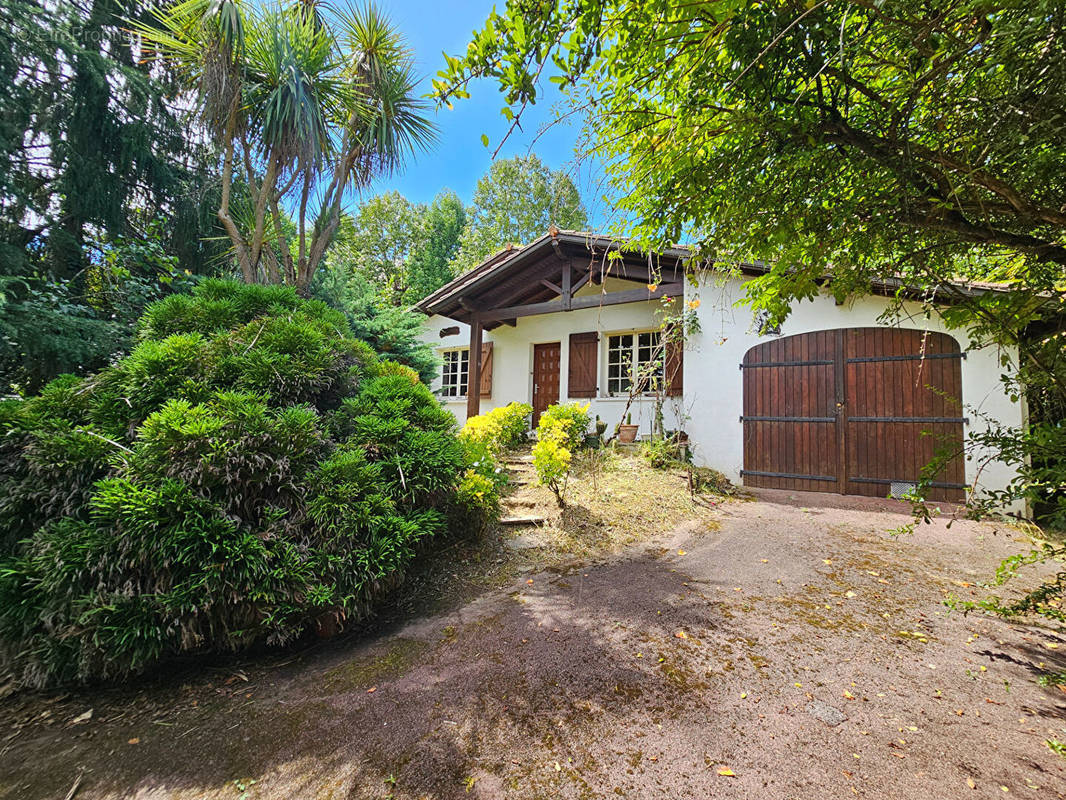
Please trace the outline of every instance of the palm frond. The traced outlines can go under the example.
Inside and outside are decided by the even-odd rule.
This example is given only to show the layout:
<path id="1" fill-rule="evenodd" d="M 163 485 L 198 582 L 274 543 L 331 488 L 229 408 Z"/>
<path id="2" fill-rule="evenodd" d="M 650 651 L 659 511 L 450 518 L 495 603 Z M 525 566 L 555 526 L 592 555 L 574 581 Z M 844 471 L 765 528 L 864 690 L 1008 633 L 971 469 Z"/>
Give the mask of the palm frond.
<path id="1" fill-rule="evenodd" d="M 140 36 L 148 53 L 153 53 L 168 60 L 192 87 L 196 88 L 205 120 L 215 134 L 220 134 L 225 128 L 241 89 L 241 65 L 244 55 L 246 16 L 239 0 L 181 0 L 174 3 L 153 8 L 151 12 L 152 23 L 130 22 L 131 30 Z"/>
<path id="2" fill-rule="evenodd" d="M 337 38 L 346 57 L 345 86 L 342 96 L 345 119 L 340 124 L 348 129 L 353 147 L 349 178 L 353 186 L 364 185 L 378 175 L 390 173 L 401 167 L 409 155 L 428 149 L 436 140 L 436 127 L 428 117 L 429 105 L 417 96 L 413 58 L 403 39 L 384 13 L 371 3 L 357 10 L 349 8 L 335 10 L 340 23 Z"/>
<path id="3" fill-rule="evenodd" d="M 334 43 L 328 29 L 319 24 L 315 15 L 306 13 L 301 4 L 270 7 L 254 18 L 247 35 L 248 71 L 245 100 L 253 130 L 264 154 L 273 154 L 286 169 L 297 163 L 316 169 L 330 148 L 329 124 L 331 111 L 339 88 Z"/>
<path id="4" fill-rule="evenodd" d="M 411 155 L 429 148 L 437 138 L 427 103 L 418 96 L 414 61 L 404 39 L 385 14 L 374 5 L 329 4 L 323 0 L 275 0 L 270 4 L 246 0 L 177 0 L 156 10 L 151 25 L 133 25 L 149 49 L 170 62 L 196 91 L 206 122 L 224 154 L 224 169 L 234 169 L 246 155 L 257 182 L 268 182 L 251 214 L 234 198 L 229 232 L 247 280 L 256 273 L 257 245 L 246 254 L 246 242 L 266 242 L 272 247 L 278 236 L 262 204 L 298 187 L 301 195 L 297 229 L 305 231 L 308 193 L 318 194 L 321 207 L 311 229 L 317 240 L 309 247 L 310 261 L 298 280 L 308 281 L 332 236 L 345 192 L 399 169 Z M 323 192 L 321 182 L 333 185 Z"/>

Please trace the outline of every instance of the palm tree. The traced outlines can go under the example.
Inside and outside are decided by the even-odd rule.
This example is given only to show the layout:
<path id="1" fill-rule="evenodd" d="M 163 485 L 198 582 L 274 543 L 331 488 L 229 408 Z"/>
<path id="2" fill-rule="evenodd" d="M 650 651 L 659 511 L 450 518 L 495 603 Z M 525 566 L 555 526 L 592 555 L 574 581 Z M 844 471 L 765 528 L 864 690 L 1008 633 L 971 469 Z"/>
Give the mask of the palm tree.
<path id="1" fill-rule="evenodd" d="M 149 52 L 165 60 L 187 79 L 206 130 L 221 151 L 222 193 L 217 215 L 230 240 L 245 282 L 288 283 L 305 292 L 337 229 L 344 199 L 376 177 L 394 172 L 413 153 L 427 148 L 435 139 L 435 128 L 425 115 L 429 107 L 416 96 L 412 57 L 400 34 L 372 3 L 361 7 L 327 5 L 313 0 L 292 0 L 265 5 L 237 0 L 178 0 L 157 10 L 153 24 L 135 26 Z M 235 179 L 243 183 L 250 197 L 248 207 L 237 212 L 231 206 Z"/>

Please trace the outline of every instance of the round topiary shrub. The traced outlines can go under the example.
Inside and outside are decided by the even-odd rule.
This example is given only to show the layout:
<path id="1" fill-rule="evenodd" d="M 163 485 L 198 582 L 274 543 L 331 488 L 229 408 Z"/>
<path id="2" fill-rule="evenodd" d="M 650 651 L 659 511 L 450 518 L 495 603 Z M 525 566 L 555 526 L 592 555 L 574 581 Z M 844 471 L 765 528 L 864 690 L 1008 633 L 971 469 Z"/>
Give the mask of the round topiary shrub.
<path id="1" fill-rule="evenodd" d="M 312 631 L 331 632 L 366 614 L 375 595 L 399 580 L 423 539 L 444 531 L 451 521 L 489 514 L 495 495 L 471 492 L 471 456 L 456 435 L 455 421 L 411 370 L 378 359 L 366 345 L 352 338 L 343 316 L 286 288 L 208 281 L 189 296 L 172 296 L 150 307 L 141 322 L 139 346 L 117 364 L 89 378 L 61 377 L 31 399 L 0 403 L 0 659 L 27 686 L 125 676 L 179 655 L 237 650 L 257 643 L 284 644 Z"/>

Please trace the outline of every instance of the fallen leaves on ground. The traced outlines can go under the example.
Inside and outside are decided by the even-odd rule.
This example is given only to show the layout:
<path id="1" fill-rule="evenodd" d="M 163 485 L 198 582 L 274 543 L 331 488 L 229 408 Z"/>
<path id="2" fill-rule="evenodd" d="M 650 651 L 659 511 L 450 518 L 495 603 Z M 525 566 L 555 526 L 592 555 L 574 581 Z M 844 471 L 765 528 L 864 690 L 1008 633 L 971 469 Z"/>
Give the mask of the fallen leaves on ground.
<path id="1" fill-rule="evenodd" d="M 928 639 L 926 634 L 920 631 L 899 630 L 896 635 L 902 638 L 910 638 L 924 643 L 928 643 Z"/>

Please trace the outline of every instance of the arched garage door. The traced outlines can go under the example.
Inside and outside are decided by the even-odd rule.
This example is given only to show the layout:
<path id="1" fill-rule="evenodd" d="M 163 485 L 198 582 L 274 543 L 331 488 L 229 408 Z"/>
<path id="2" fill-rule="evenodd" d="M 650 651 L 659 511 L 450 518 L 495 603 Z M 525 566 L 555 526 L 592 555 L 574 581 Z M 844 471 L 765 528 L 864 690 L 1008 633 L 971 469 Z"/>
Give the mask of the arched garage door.
<path id="1" fill-rule="evenodd" d="M 748 350 L 742 365 L 744 376 L 744 484 L 750 486 L 877 496 L 900 495 L 919 478 L 922 469 L 944 447 L 955 454 L 935 478 L 928 496 L 932 500 L 963 501 L 965 484 L 963 445 L 960 348 L 952 337 L 940 333 L 888 328 L 851 328 L 799 334 L 770 341 Z"/>

